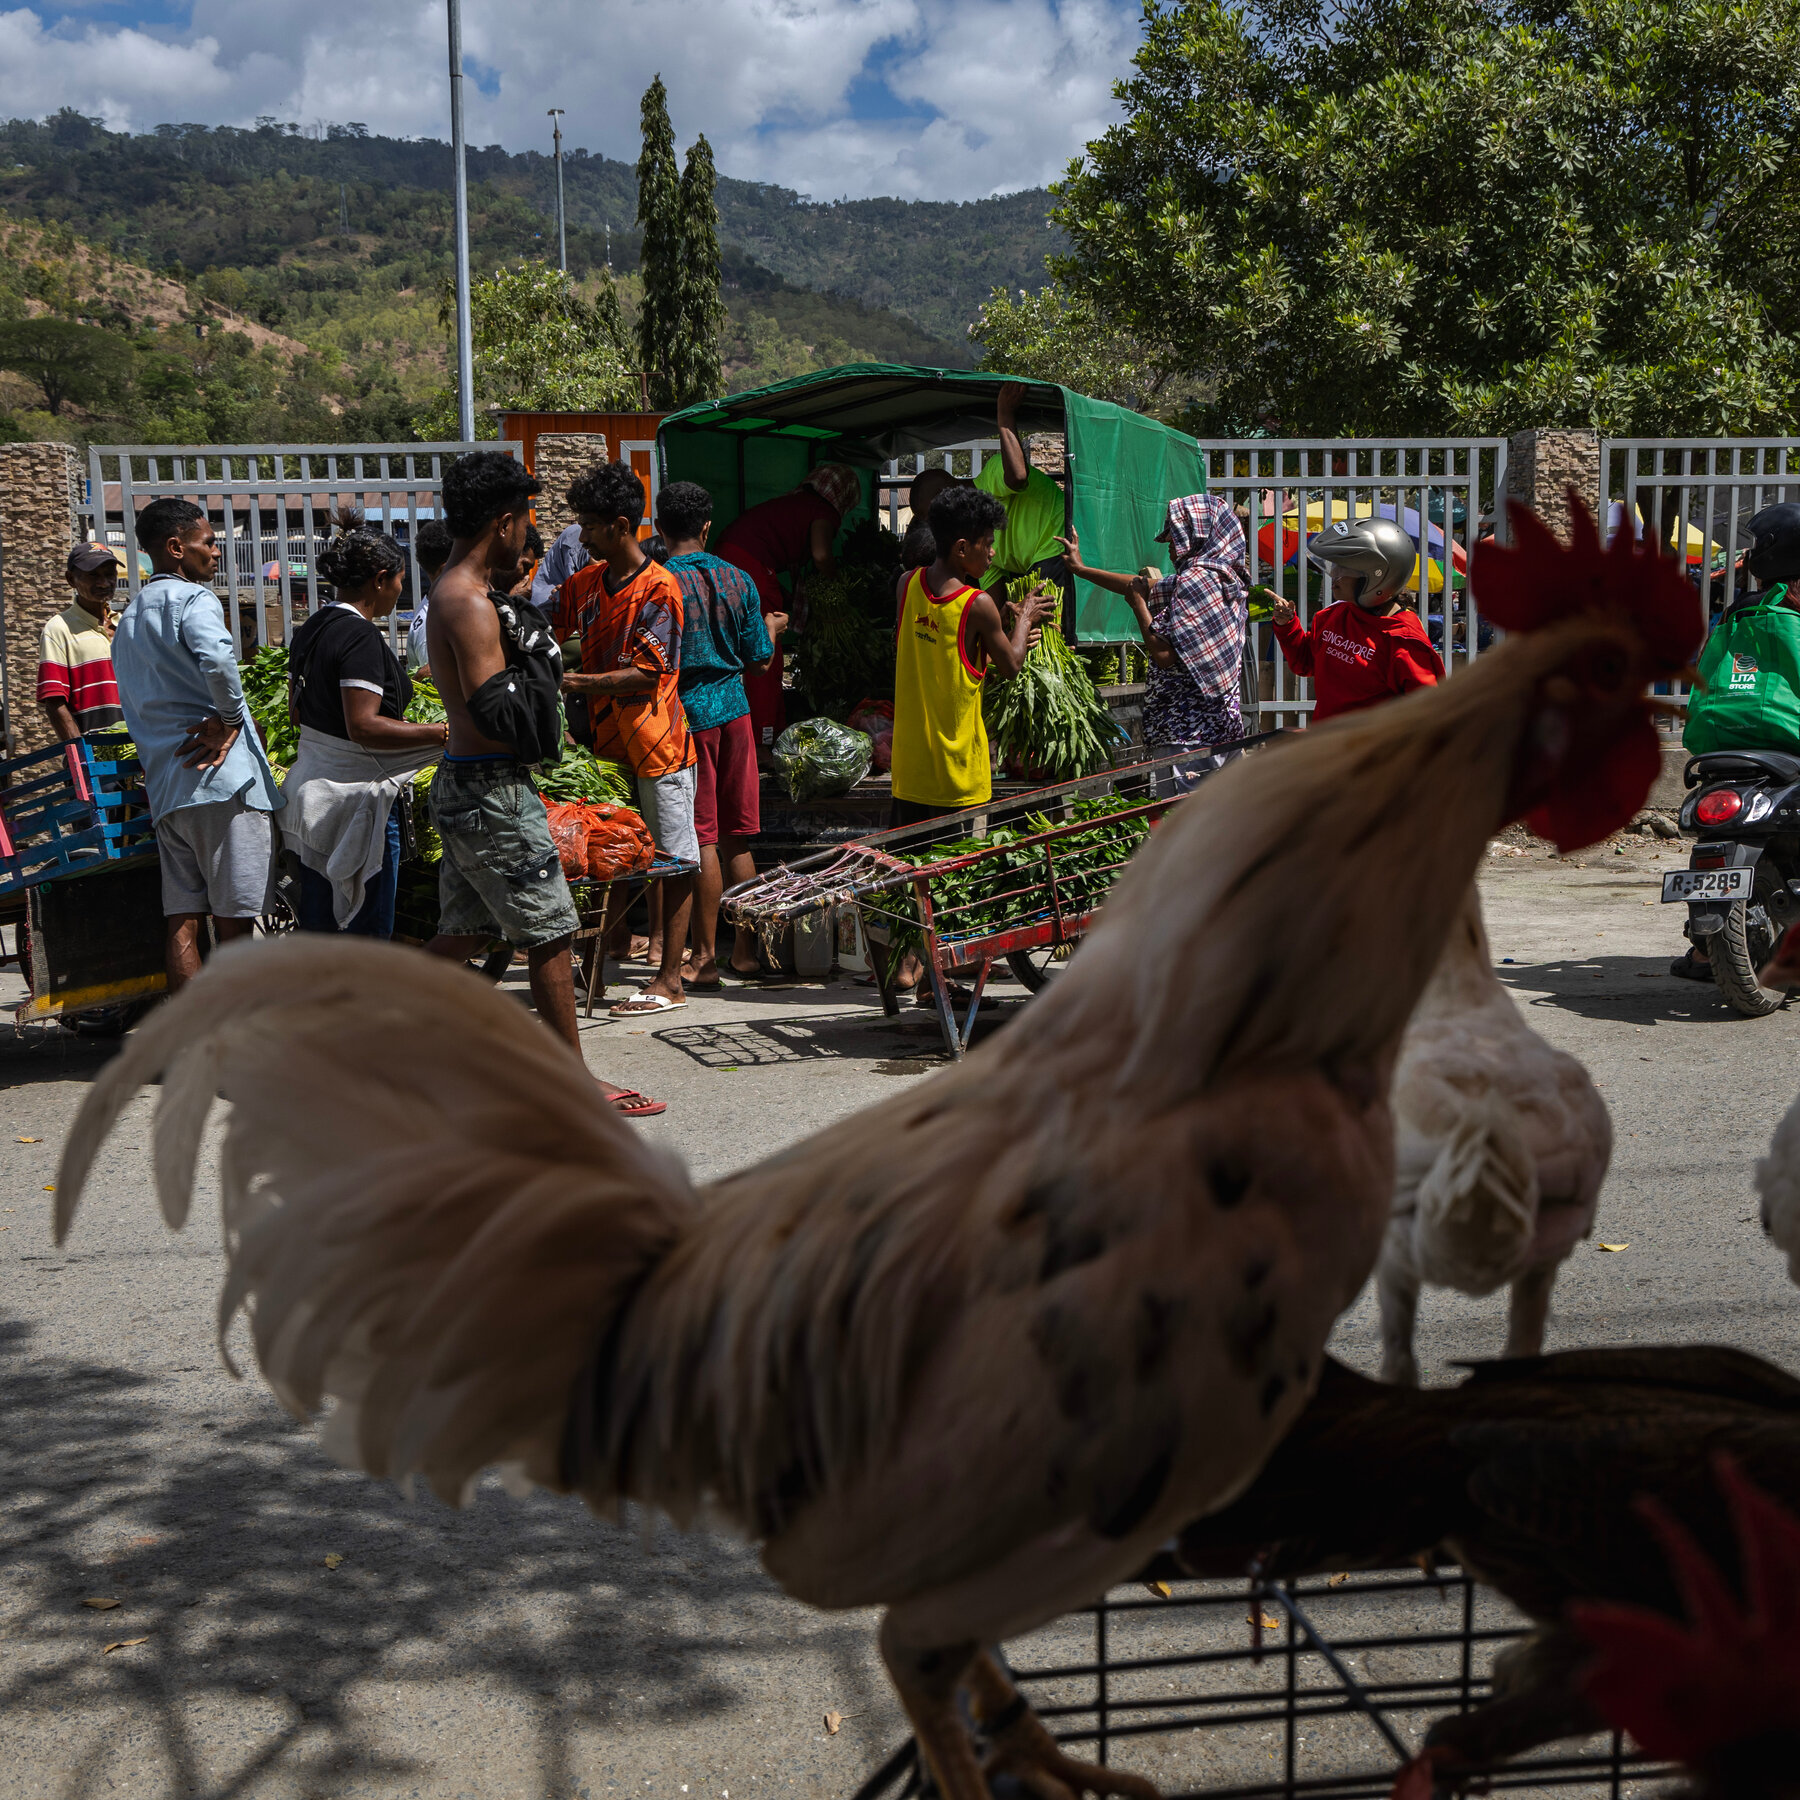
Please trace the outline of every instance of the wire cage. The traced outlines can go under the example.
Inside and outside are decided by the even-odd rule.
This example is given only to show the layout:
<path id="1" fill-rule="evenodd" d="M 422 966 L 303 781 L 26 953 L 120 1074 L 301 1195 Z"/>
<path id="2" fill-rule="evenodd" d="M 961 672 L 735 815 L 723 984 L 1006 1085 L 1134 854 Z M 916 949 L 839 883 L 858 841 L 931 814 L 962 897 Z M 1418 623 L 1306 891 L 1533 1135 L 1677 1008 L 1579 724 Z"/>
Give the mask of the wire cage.
<path id="1" fill-rule="evenodd" d="M 1493 1696 L 1493 1658 L 1530 1628 L 1503 1600 L 1453 1569 L 1377 1571 L 1283 1582 L 1193 1582 L 1165 1557 L 1139 1583 L 1111 1590 L 1104 1600 L 1007 1646 L 1008 1667 L 1045 1726 L 1076 1756 L 1127 1766 L 1157 1783 L 1167 1800 L 1386 1800 L 1399 1768 L 1416 1753 L 1434 1719 L 1472 1709 Z M 1554 1789 L 1591 1800 L 1647 1795 L 1676 1769 L 1634 1750 L 1615 1733 L 1552 1746 L 1485 1772 L 1469 1791 Z M 937 1792 L 910 1739 L 859 1788 L 854 1800 L 911 1800 Z"/>

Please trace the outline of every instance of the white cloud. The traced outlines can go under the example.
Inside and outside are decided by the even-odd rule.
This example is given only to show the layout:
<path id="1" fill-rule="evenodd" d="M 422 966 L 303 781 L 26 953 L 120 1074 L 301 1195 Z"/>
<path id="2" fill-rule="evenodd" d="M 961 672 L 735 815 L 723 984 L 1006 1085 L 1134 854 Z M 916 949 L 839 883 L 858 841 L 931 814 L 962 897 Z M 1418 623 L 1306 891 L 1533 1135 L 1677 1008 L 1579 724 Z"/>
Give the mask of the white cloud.
<path id="1" fill-rule="evenodd" d="M 563 105 L 566 142 L 629 160 L 637 154 L 638 97 L 654 73 L 663 73 L 679 142 L 706 131 L 725 173 L 786 184 L 819 198 L 873 194 L 965 199 L 1049 180 L 1118 114 L 1109 85 L 1126 71 L 1138 38 L 1137 9 L 1122 0 L 610 0 L 464 0 L 469 141 L 517 150 L 549 143 L 545 107 Z M 166 121 L 247 124 L 263 113 L 299 122 L 360 120 L 379 133 L 448 137 L 444 0 L 194 0 L 188 31 L 102 24 L 43 8 L 0 11 L 0 67 L 7 69 L 7 110 L 39 116 L 68 104 L 134 131 Z M 854 118 L 849 89 L 875 54 L 892 93 L 928 118 Z"/>

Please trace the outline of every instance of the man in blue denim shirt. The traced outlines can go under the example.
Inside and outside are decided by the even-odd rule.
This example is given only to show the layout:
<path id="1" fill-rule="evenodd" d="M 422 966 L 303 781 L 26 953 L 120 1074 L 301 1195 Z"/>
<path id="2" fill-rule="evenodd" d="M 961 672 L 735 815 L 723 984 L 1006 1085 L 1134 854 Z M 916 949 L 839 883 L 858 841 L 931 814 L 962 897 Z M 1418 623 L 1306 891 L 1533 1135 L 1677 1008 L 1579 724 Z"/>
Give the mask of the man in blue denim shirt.
<path id="1" fill-rule="evenodd" d="M 152 502 L 136 519 L 138 542 L 150 557 L 154 574 L 120 615 L 113 647 L 114 669 L 127 725 L 137 746 L 158 843 L 166 924 L 166 965 L 171 993 L 199 972 L 199 922 L 210 914 L 219 942 L 249 935 L 269 903 L 274 849 L 272 814 L 284 805 L 241 690 L 234 645 L 219 599 L 206 584 L 219 561 L 214 534 L 205 514 L 190 502 L 169 498 Z"/>

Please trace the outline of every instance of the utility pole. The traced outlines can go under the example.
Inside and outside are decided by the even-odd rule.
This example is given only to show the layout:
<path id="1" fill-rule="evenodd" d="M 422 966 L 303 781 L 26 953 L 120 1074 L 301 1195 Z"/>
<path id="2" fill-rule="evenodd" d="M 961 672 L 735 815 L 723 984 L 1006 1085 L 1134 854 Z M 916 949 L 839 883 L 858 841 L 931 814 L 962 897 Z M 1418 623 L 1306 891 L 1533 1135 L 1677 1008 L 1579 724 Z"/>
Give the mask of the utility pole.
<path id="1" fill-rule="evenodd" d="M 559 268 L 566 277 L 567 267 L 562 148 L 562 136 L 560 128 L 560 119 L 564 114 L 564 108 L 547 109 L 547 115 L 554 119 L 554 159 L 555 163 L 559 254 Z"/>
<path id="2" fill-rule="evenodd" d="M 447 0 L 452 141 L 454 174 L 455 269 L 457 330 L 459 434 L 464 443 L 475 440 L 474 392 L 470 292 L 470 263 L 466 161 L 463 111 L 461 29 L 461 0 Z"/>

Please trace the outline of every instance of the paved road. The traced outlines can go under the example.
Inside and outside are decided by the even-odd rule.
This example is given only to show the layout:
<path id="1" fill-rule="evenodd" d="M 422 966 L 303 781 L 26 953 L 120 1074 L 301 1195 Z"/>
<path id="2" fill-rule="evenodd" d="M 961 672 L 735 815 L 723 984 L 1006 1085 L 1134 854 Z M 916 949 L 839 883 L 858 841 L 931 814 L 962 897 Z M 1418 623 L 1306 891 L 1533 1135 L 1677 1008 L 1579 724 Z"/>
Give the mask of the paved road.
<path id="1" fill-rule="evenodd" d="M 102 1052 L 41 1030 L 0 1046 L 0 1155 L 11 1164 L 0 1198 L 0 1714 L 6 1718 L 0 1796 L 489 1796 L 846 1796 L 901 1735 L 897 1714 L 872 1654 L 868 1616 L 820 1618 L 777 1594 L 744 1548 L 709 1537 L 603 1526 L 555 1499 L 513 1502 L 491 1487 L 462 1515 L 332 1468 L 256 1382 L 235 1383 L 221 1370 L 210 1333 L 219 1262 L 212 1219 L 172 1238 L 153 1212 L 142 1129 L 113 1140 L 66 1253 L 52 1249 L 44 1222 L 57 1145 Z M 1567 864 L 1534 853 L 1492 856 L 1485 882 L 1495 954 L 1534 1026 L 1587 1061 L 1612 1106 L 1619 1141 L 1596 1235 L 1629 1250 L 1578 1249 L 1559 1286 L 1551 1343 L 1706 1339 L 1737 1343 L 1800 1367 L 1800 1300 L 1755 1226 L 1749 1167 L 1796 1089 L 1800 1008 L 1752 1023 L 1730 1016 L 1710 991 L 1667 980 L 1675 911 L 1648 906 L 1659 864 L 1649 848 Z M 863 991 L 842 983 L 694 1002 L 672 1029 L 597 1022 L 585 1034 L 593 1067 L 671 1099 L 670 1115 L 644 1127 L 708 1176 L 757 1157 L 929 1070 L 932 1036 L 883 1022 Z M 1473 1303 L 1434 1293 L 1425 1299 L 1419 1345 L 1428 1381 L 1452 1359 L 1499 1349 L 1504 1297 Z M 1125 1757 L 1172 1786 L 1247 1766 L 1195 1742 L 1135 1745 Z M 1376 1359 L 1374 1304 L 1367 1294 L 1342 1322 L 1337 1349 L 1363 1367 Z M 1271 1748 L 1255 1733 L 1241 1755 L 1266 1761 Z"/>

